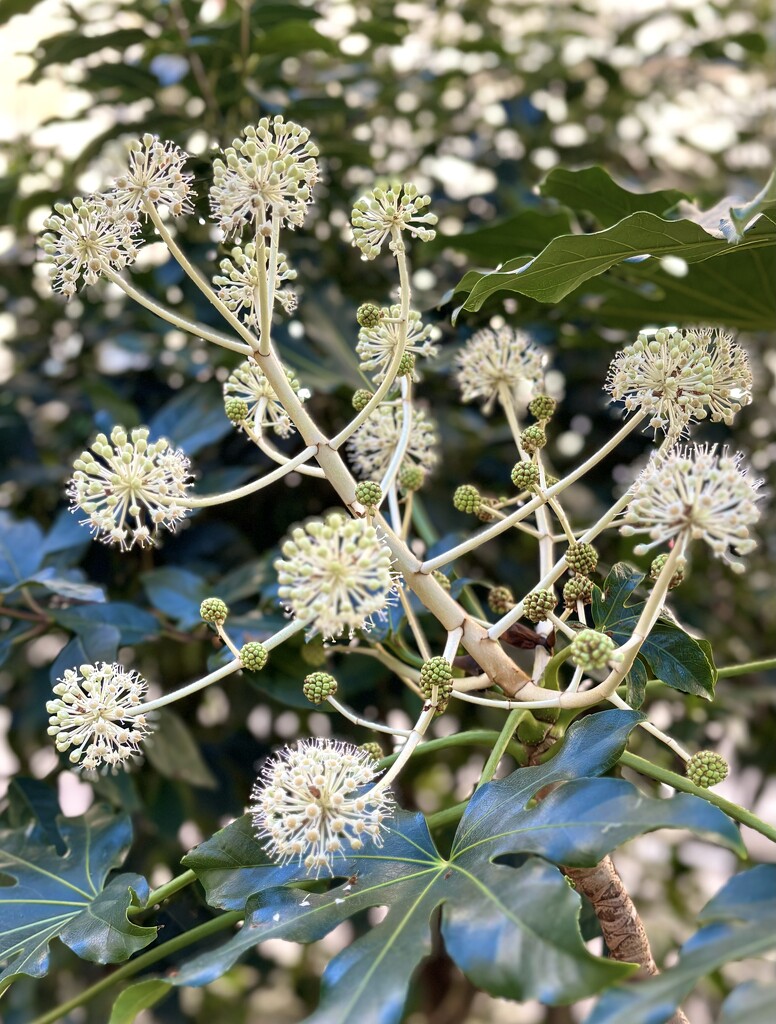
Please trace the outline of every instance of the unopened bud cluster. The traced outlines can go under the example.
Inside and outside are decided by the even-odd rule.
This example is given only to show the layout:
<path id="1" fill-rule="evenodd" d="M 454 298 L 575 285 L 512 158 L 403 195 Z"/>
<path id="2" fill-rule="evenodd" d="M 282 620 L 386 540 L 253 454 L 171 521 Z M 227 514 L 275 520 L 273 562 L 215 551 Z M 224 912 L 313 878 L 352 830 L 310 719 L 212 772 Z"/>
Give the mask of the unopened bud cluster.
<path id="1" fill-rule="evenodd" d="M 687 777 L 697 786 L 704 788 L 709 788 L 718 784 L 726 778 L 729 770 L 728 765 L 724 758 L 716 752 L 704 750 L 693 755 L 686 763 L 685 770 Z"/>
<path id="2" fill-rule="evenodd" d="M 616 650 L 617 646 L 614 640 L 606 634 L 590 629 L 585 629 L 576 634 L 571 644 L 571 660 L 579 667 L 586 671 L 605 668 L 610 663 Z"/>
<path id="3" fill-rule="evenodd" d="M 306 676 L 303 683 L 303 692 L 305 697 L 312 703 L 317 705 L 322 703 L 331 696 L 336 694 L 338 687 L 336 679 L 330 674 L 323 672 L 315 672 Z"/>
<path id="4" fill-rule="evenodd" d="M 524 614 L 531 621 L 537 623 L 545 620 L 549 613 L 553 611 L 557 604 L 557 599 L 552 590 L 546 589 L 541 589 L 532 592 L 527 595 L 524 601 Z"/>

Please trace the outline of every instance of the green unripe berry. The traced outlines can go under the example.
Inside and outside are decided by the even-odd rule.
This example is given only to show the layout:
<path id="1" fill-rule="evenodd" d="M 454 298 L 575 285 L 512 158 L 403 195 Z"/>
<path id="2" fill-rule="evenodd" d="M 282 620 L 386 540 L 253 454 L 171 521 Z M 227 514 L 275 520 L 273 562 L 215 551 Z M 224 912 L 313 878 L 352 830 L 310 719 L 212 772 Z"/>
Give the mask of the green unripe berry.
<path id="1" fill-rule="evenodd" d="M 575 543 L 568 546 L 565 557 L 570 569 L 577 573 L 583 574 L 588 574 L 594 571 L 597 565 L 598 559 L 598 554 L 595 548 L 589 543 Z"/>
<path id="2" fill-rule="evenodd" d="M 372 481 L 364 481 L 357 484 L 355 491 L 356 498 L 360 503 L 364 505 L 369 515 L 374 515 L 376 512 L 376 507 L 380 502 L 382 498 L 382 490 L 378 482 Z"/>
<path id="3" fill-rule="evenodd" d="M 677 563 L 675 571 L 669 584 L 669 589 L 673 589 L 679 586 L 685 579 L 687 567 L 687 560 L 681 557 Z M 669 556 L 666 552 L 655 557 L 651 564 L 649 572 L 650 579 L 656 581 Z"/>
<path id="4" fill-rule="evenodd" d="M 218 598 L 213 597 L 204 600 L 201 604 L 200 609 L 200 615 L 203 621 L 216 625 L 223 625 L 227 618 L 229 610 L 225 602 Z"/>
<path id="5" fill-rule="evenodd" d="M 477 488 L 470 484 L 459 485 L 454 494 L 453 499 L 454 507 L 459 511 L 471 514 L 476 514 L 479 510 L 482 503 L 482 500 Z"/>
<path id="6" fill-rule="evenodd" d="M 520 444 L 523 450 L 529 454 L 532 454 L 546 446 L 547 440 L 545 432 L 542 427 L 537 424 L 534 424 L 527 427 L 521 432 L 520 439 Z"/>
<path id="7" fill-rule="evenodd" d="M 367 742 L 360 745 L 358 749 L 362 750 L 369 754 L 374 759 L 379 761 L 384 757 L 383 750 L 377 742 Z"/>
<path id="8" fill-rule="evenodd" d="M 451 582 L 446 575 L 439 570 L 434 570 L 431 575 L 441 587 L 444 590 L 448 592 L 451 590 Z"/>
<path id="9" fill-rule="evenodd" d="M 537 590 L 527 595 L 524 602 L 524 615 L 531 621 L 537 623 L 545 620 L 547 616 L 557 605 L 557 599 L 554 593 L 550 590 Z"/>
<path id="10" fill-rule="evenodd" d="M 425 699 L 430 699 L 434 687 L 437 687 L 439 701 L 447 701 L 452 693 L 453 686 L 452 681 L 453 677 L 451 664 L 445 658 L 438 656 L 430 659 L 423 664 L 420 674 L 419 686 L 421 693 Z"/>
<path id="11" fill-rule="evenodd" d="M 240 660 L 243 666 L 250 671 L 257 672 L 264 668 L 269 658 L 269 654 L 264 645 L 258 642 L 250 642 L 243 645 L 240 651 Z"/>
<path id="12" fill-rule="evenodd" d="M 490 609 L 496 614 L 502 615 L 507 613 L 514 605 L 515 601 L 513 593 L 509 587 L 503 585 L 491 588 L 488 595 L 488 604 Z"/>
<path id="13" fill-rule="evenodd" d="M 358 412 L 362 411 L 363 409 L 373 397 L 373 392 L 366 389 L 358 389 L 353 393 L 352 400 L 352 407 Z"/>
<path id="14" fill-rule="evenodd" d="M 425 472 L 420 466 L 407 462 L 400 467 L 398 475 L 398 482 L 400 487 L 403 492 L 414 492 L 420 489 L 423 485 L 425 478 Z"/>
<path id="15" fill-rule="evenodd" d="M 540 477 L 539 467 L 534 463 L 526 461 L 521 461 L 515 464 L 511 472 L 511 478 L 513 483 L 519 491 L 526 490 L 532 490 L 539 481 Z"/>
<path id="16" fill-rule="evenodd" d="M 727 777 L 729 770 L 727 763 L 723 757 L 714 751 L 702 750 L 693 755 L 685 765 L 685 772 L 690 781 L 702 788 L 709 788 L 721 782 Z"/>
<path id="17" fill-rule="evenodd" d="M 548 421 L 554 414 L 557 405 L 556 400 L 546 395 L 538 395 L 529 404 L 529 411 L 534 418 L 539 421 Z"/>
<path id="18" fill-rule="evenodd" d="M 224 404 L 224 408 L 226 415 L 232 423 L 241 423 L 247 418 L 249 409 L 247 401 L 238 397 L 230 396 L 225 399 Z"/>
<path id="19" fill-rule="evenodd" d="M 617 646 L 614 640 L 607 635 L 592 629 L 583 629 L 574 638 L 571 644 L 571 660 L 585 671 L 605 668 L 611 660 Z"/>
<path id="20" fill-rule="evenodd" d="M 553 486 L 559 482 L 560 479 L 545 472 L 545 484 L 548 489 Z"/>
<path id="21" fill-rule="evenodd" d="M 382 318 L 382 311 L 380 307 L 372 303 L 364 303 L 358 307 L 356 318 L 360 327 L 369 329 L 377 326 L 380 322 Z"/>
<path id="22" fill-rule="evenodd" d="M 328 673 L 322 672 L 314 672 L 305 677 L 303 684 L 303 692 L 305 697 L 313 704 L 322 704 L 327 698 L 336 694 L 338 686 L 336 679 Z"/>
<path id="23" fill-rule="evenodd" d="M 576 574 L 566 582 L 563 588 L 563 599 L 566 608 L 574 609 L 580 600 L 585 604 L 591 603 L 594 583 L 589 577 L 580 574 Z"/>
<path id="24" fill-rule="evenodd" d="M 397 376 L 411 376 L 414 371 L 415 365 L 415 355 L 411 352 L 405 352 L 401 357 L 397 371 Z"/>

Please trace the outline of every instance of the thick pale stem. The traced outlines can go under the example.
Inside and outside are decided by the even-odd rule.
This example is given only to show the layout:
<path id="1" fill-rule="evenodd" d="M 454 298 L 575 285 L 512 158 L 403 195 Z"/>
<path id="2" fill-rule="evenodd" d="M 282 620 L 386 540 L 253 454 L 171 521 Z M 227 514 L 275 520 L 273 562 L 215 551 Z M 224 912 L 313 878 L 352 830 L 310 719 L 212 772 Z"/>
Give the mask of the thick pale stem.
<path id="1" fill-rule="evenodd" d="M 412 391 L 411 382 L 409 376 L 404 376 L 401 381 L 401 394 L 402 398 L 401 407 L 402 424 L 400 434 L 395 448 L 380 484 L 383 494 L 387 493 L 395 481 L 398 472 L 407 450 L 412 426 Z M 400 528 L 399 523 L 394 523 L 394 528 L 398 532 Z"/>
<path id="2" fill-rule="evenodd" d="M 412 730 L 396 728 L 367 720 L 357 715 L 350 709 L 340 703 L 334 697 L 330 696 L 327 699 L 329 704 L 343 716 L 355 725 L 361 726 L 373 731 L 397 736 L 410 737 Z"/>

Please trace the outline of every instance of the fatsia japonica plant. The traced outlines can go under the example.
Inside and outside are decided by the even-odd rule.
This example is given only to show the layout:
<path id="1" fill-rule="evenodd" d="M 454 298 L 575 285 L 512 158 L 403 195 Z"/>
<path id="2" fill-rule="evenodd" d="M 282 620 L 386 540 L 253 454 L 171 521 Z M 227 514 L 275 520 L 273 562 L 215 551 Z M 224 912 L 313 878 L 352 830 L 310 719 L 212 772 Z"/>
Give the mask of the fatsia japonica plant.
<path id="1" fill-rule="evenodd" d="M 336 432 L 326 432 L 309 411 L 310 386 L 286 365 L 272 326 L 298 305 L 283 238 L 303 226 L 319 177 L 318 150 L 307 129 L 278 115 L 249 126 L 214 162 L 209 207 L 226 249 L 211 282 L 177 245 L 174 222 L 192 212 L 193 184 L 182 149 L 148 134 L 131 146 L 127 168 L 110 190 L 57 206 L 42 241 L 55 289 L 67 297 L 103 278 L 171 326 L 235 354 L 223 387 L 225 417 L 277 467 L 231 491 L 199 495 L 188 456 L 142 424 L 124 423 L 87 441 L 67 486 L 72 511 L 99 541 L 125 551 L 158 545 L 191 514 L 293 479 L 322 490 L 329 512 L 291 525 L 273 566 L 287 623 L 263 639 L 233 638 L 228 605 L 216 590 L 199 608 L 221 643 L 218 666 L 175 691 L 143 678 L 132 665 L 97 659 L 64 668 L 47 705 L 51 743 L 84 775 L 154 770 L 142 753 L 165 740 L 165 708 L 241 673 L 271 673 L 275 649 L 302 633 L 312 669 L 295 684 L 311 705 L 325 705 L 371 737 L 361 745 L 302 735 L 265 761 L 246 800 L 247 812 L 186 854 L 183 872 L 153 892 L 139 874 L 116 874 L 132 838 L 128 820 L 97 805 L 82 819 L 61 819 L 55 837 L 33 824 L 4 832 L 0 869 L 14 884 L 1 889 L 3 988 L 22 975 L 45 975 L 54 936 L 85 960 L 126 965 L 37 1020 L 56 1021 L 115 982 L 148 972 L 119 995 L 110 1021 L 128 1021 L 178 986 L 207 986 L 268 938 L 310 943 L 360 912 L 387 907 L 388 913 L 330 961 L 312 1022 L 399 1022 L 415 971 L 438 942 L 474 986 L 496 996 L 557 1006 L 599 995 L 590 1023 L 686 1021 L 679 1006 L 698 980 L 724 964 L 772 947 L 774 868 L 764 866 L 737 874 L 703 911 L 702 927 L 670 968 L 659 975 L 643 925 L 608 855 L 626 840 L 660 828 L 686 828 L 743 856 L 737 821 L 776 839 L 773 828 L 711 790 L 729 771 L 715 750 L 688 750 L 640 711 L 651 679 L 710 698 L 716 676 L 710 645 L 684 631 L 669 610 L 670 592 L 711 556 L 739 573 L 754 548 L 761 495 L 741 453 L 691 439 L 697 423 L 729 423 L 751 399 L 752 375 L 744 348 L 717 326 L 645 328 L 614 357 L 604 388 L 623 416 L 619 430 L 559 479 L 549 458 L 556 408 L 547 349 L 501 319 L 471 335 L 455 356 L 451 380 L 487 421 L 504 420 L 514 444 L 514 464 L 495 496 L 463 481 L 451 497 L 456 510 L 476 524 L 464 541 L 433 553 L 413 514 L 417 495 L 442 456 L 437 425 L 418 394 L 438 352 L 436 334 L 412 305 L 410 250 L 435 236 L 431 200 L 410 183 L 381 183 L 354 202 L 351 238 L 365 260 L 392 259 L 398 288 L 381 303 L 368 295 L 358 310 L 357 355 L 370 386 L 353 393 L 353 410 Z M 411 759 L 467 743 L 490 748 L 471 798 L 429 817 L 402 808 L 396 785 Z M 565 508 L 566 492 L 638 430 L 654 439 L 654 451 L 596 523 L 580 526 Z M 154 237 L 224 319 L 223 331 L 185 318 L 133 284 L 131 270 L 143 243 Z M 407 728 L 353 710 L 334 663 L 353 658 L 389 669 L 397 697 L 410 693 L 416 720 Z M 534 573 L 489 587 L 486 610 L 456 566 L 514 530 L 536 546 Z M 158 940 L 149 912 L 195 881 L 215 914 L 166 943 Z M 634 553 L 653 559 L 646 575 L 622 561 L 601 572 L 596 540 L 613 529 L 635 540 Z M 628 737 L 637 728 L 666 744 L 685 772 L 673 773 L 627 751 Z M 656 797 L 611 771 L 617 763 L 678 792 Z M 597 932 L 579 921 L 583 898 L 595 912 L 608 955 L 593 955 L 584 941 Z M 430 726 L 453 705 L 464 728 L 429 739 Z M 229 928 L 232 936 L 193 957 L 184 948 Z M 480 708 L 503 714 L 500 731 L 479 728 Z M 450 850 L 436 844 L 433 830 L 458 823 Z M 736 1006 L 762 994 L 757 984 L 730 996 Z M 56 892 L 36 897 L 40 874 L 56 879 Z M 518 768 L 495 778 L 507 755 Z M 405 622 L 411 639 L 392 642 Z"/>

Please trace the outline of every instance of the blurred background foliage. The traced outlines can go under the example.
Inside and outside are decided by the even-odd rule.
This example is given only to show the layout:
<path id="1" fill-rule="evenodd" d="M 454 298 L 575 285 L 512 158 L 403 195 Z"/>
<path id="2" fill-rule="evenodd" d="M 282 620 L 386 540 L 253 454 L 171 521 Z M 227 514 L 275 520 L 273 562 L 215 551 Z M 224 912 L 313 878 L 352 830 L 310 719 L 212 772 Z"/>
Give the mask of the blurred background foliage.
<path id="1" fill-rule="evenodd" d="M 79 813 L 95 794 L 135 812 L 138 841 L 128 865 L 158 884 L 170 876 L 183 852 L 243 809 L 258 761 L 280 740 L 331 731 L 331 720 L 302 699 L 301 678 L 326 657 L 350 703 L 369 713 L 402 715 L 404 698 L 376 662 L 317 645 L 283 647 L 260 678 L 245 676 L 176 707 L 164 740 L 149 748 L 146 770 L 86 785 L 59 762 L 46 737 L 45 699 L 64 666 L 116 656 L 167 691 L 199 674 L 219 655 L 210 630 L 197 622 L 200 598 L 216 592 L 232 606 L 235 636 L 260 640 L 280 622 L 272 565 L 276 544 L 290 525 L 333 504 L 325 486 L 296 478 L 234 505 L 206 510 L 153 551 L 123 554 L 93 543 L 65 509 L 63 486 L 74 457 L 98 430 L 143 424 L 169 437 L 194 459 L 202 493 L 233 486 L 260 472 L 264 461 L 222 415 L 221 385 L 236 359 L 175 331 L 107 285 L 85 290 L 67 305 L 50 294 L 47 268 L 36 263 L 36 236 L 52 203 L 102 188 L 121 170 L 125 140 L 150 130 L 187 148 L 197 185 L 197 215 L 177 227 L 184 247 L 204 272 L 212 272 L 223 250 L 206 214 L 210 159 L 246 124 L 278 111 L 309 127 L 322 153 L 324 175 L 307 223 L 283 240 L 301 293 L 298 313 L 277 326 L 278 348 L 313 394 L 309 404 L 326 427 L 339 427 L 349 417 L 351 391 L 363 384 L 355 354 L 355 308 L 364 300 L 387 304 L 396 285 L 388 259 L 363 264 L 347 235 L 351 202 L 378 177 L 410 179 L 431 194 L 440 221 L 437 242 L 412 249 L 414 303 L 437 328 L 443 353 L 418 390 L 438 421 L 443 459 L 422 495 L 423 508 L 444 546 L 473 527 L 450 503 L 454 487 L 469 480 L 493 495 L 506 491 L 513 457 L 506 424 L 459 405 L 450 369 L 457 345 L 476 328 L 504 317 L 553 351 L 550 386 L 563 399 L 549 456 L 562 472 L 609 435 L 619 419 L 600 391 L 611 355 L 642 325 L 599 314 L 601 295 L 586 287 L 553 305 L 501 293 L 451 325 L 453 288 L 467 270 L 538 253 L 554 235 L 604 226 L 587 213 L 541 197 L 537 187 L 551 168 L 600 164 L 631 189 L 679 189 L 707 208 L 726 195 L 752 197 L 775 166 L 776 112 L 773 6 L 765 0 L 647 2 L 490 0 L 253 3 L 234 0 L 46 3 L 0 0 L 2 23 L 30 25 L 29 83 L 54 82 L 67 99 L 66 114 L 7 133 L 0 152 L 0 380 L 0 564 L 6 596 L 0 610 L 0 770 L 45 779 L 58 788 L 68 813 Z M 772 758 L 773 679 L 763 675 L 720 681 L 716 703 L 658 692 L 650 707 L 655 721 L 692 745 L 717 747 L 734 762 L 731 797 L 764 808 L 776 800 Z M 772 516 L 765 515 L 758 556 L 742 580 L 698 550 L 692 574 L 671 602 L 683 622 L 711 639 L 718 665 L 772 655 L 776 607 Z M 315 948 L 266 948 L 208 992 L 178 992 L 151 1019 L 281 1024 L 301 1019 L 316 1000 L 316 974 L 344 933 Z M 697 909 L 730 865 L 726 860 L 699 877 L 684 846 L 650 838 L 653 864 L 626 864 L 659 954 L 685 934 L 673 918 Z M 465 1017 L 471 994 L 440 952 L 424 971 L 408 1021 L 572 1021 L 571 1011 L 519 1008 L 478 996 Z M 763 331 L 741 335 L 755 365 L 757 398 L 733 428 L 707 427 L 699 435 L 743 448 L 774 491 L 776 357 Z M 403 778 L 405 804 L 432 811 L 468 794 L 479 761 L 457 750 L 437 764 L 422 759 Z M 24 1021 L 102 974 L 59 947 L 49 979 L 17 985 L 6 998 L 6 1021 Z M 133 272 L 141 286 L 186 315 L 216 325 L 216 315 L 159 245 L 146 245 Z M 576 521 L 592 521 L 651 446 L 638 434 L 568 497 Z M 533 583 L 535 552 L 517 535 L 456 566 L 460 574 L 524 591 Z M 769 291 L 753 279 L 728 290 L 729 327 L 745 323 L 749 305 L 768 311 Z M 192 893 L 162 914 L 166 939 L 206 915 Z M 710 985 L 690 1017 L 702 1024 L 725 989 L 720 979 Z M 613 534 L 601 544 L 604 567 L 629 556 L 630 547 Z M 108 1004 L 94 1003 L 79 1021 L 106 1021 Z M 661 761 L 669 756 L 641 736 L 642 753 Z M 47 35 L 44 17 L 55 8 L 61 30 Z M 607 287 L 627 286 L 627 271 L 607 274 Z M 436 728 L 457 729 L 450 712 Z M 675 276 L 671 302 L 683 293 Z"/>

